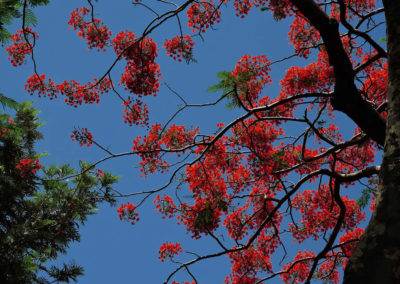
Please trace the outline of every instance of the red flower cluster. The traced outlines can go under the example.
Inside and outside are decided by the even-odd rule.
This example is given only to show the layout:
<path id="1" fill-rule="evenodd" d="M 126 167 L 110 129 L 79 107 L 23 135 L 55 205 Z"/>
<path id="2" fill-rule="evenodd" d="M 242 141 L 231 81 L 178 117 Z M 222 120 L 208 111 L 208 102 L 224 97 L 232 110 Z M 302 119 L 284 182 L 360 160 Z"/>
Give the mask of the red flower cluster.
<path id="1" fill-rule="evenodd" d="M 318 190 L 307 190 L 296 195 L 292 202 L 294 208 L 299 211 L 302 215 L 300 222 L 302 226 L 295 226 L 291 225 L 291 230 L 295 239 L 301 243 L 302 242 L 312 236 L 314 240 L 318 240 L 321 235 L 329 230 L 334 228 L 340 211 L 339 207 L 334 200 L 331 190 L 328 185 L 322 184 Z M 348 231 L 353 230 L 360 222 L 364 220 L 365 214 L 361 212 L 360 208 L 354 200 L 350 200 L 347 196 L 342 198 L 346 208 L 345 216 L 342 228 Z"/>
<path id="2" fill-rule="evenodd" d="M 143 104 L 141 100 L 136 99 L 133 101 L 128 95 L 128 100 L 124 101 L 123 105 L 125 108 L 123 116 L 124 120 L 124 122 L 129 124 L 129 126 L 136 125 L 140 125 L 143 127 L 148 125 L 148 121 L 149 119 L 148 114 L 149 112 L 146 104 Z"/>
<path id="3" fill-rule="evenodd" d="M 86 144 L 88 148 L 93 142 L 93 137 L 91 133 L 91 132 L 88 131 L 87 128 L 83 128 L 80 130 L 74 130 L 72 135 L 70 136 L 72 140 L 73 141 L 77 141 L 82 146 Z"/>
<path id="4" fill-rule="evenodd" d="M 271 257 L 279 243 L 278 238 L 272 234 L 270 235 L 263 233 L 257 238 L 256 244 L 251 246 L 247 250 L 234 252 L 235 253 L 229 253 L 229 258 L 231 259 L 232 267 L 232 273 L 225 279 L 225 283 L 239 284 L 240 283 L 251 284 L 256 283 L 259 279 L 256 275 L 260 272 L 269 272 L 272 270 Z"/>
<path id="5" fill-rule="evenodd" d="M 29 179 L 32 178 L 35 173 L 40 169 L 43 167 L 39 164 L 39 160 L 37 159 L 33 160 L 26 157 L 24 159 L 20 160 L 20 163 L 16 166 L 19 170 L 20 169 L 22 179 L 23 178 Z"/>
<path id="6" fill-rule="evenodd" d="M 160 156 L 161 145 L 162 143 L 160 139 L 161 126 L 160 124 L 152 125 L 148 135 L 142 139 L 139 135 L 133 142 L 132 152 L 137 152 L 137 155 L 143 160 L 140 162 L 141 170 L 144 176 L 150 173 L 154 173 L 158 170 L 164 171 L 169 166 Z"/>
<path id="7" fill-rule="evenodd" d="M 96 172 L 96 177 L 99 179 L 97 180 L 101 180 L 104 176 L 103 170 L 99 169 L 97 169 Z"/>
<path id="8" fill-rule="evenodd" d="M 114 45 L 114 50 L 118 55 L 122 54 L 128 62 L 125 68 L 125 72 L 121 77 L 121 83 L 125 85 L 127 90 L 141 97 L 141 96 L 156 95 L 159 89 L 159 79 L 161 76 L 159 65 L 154 61 L 157 56 L 157 45 L 149 38 L 143 38 L 137 39 L 132 32 L 126 31 L 128 32 L 120 32 L 112 41 Z"/>
<path id="9" fill-rule="evenodd" d="M 249 0 L 235 0 L 234 2 L 234 6 L 236 10 L 237 11 L 236 16 L 241 16 L 239 17 L 243 18 L 250 12 L 251 8 L 254 4 L 254 2 Z"/>
<path id="10" fill-rule="evenodd" d="M 306 58 L 311 54 L 311 48 L 317 46 L 317 45 L 321 39 L 319 32 L 313 27 L 309 23 L 303 16 L 298 13 L 295 14 L 295 19 L 291 25 L 290 30 L 288 34 L 290 43 L 294 45 L 295 52 L 300 56 Z"/>
<path id="11" fill-rule="evenodd" d="M 33 45 L 36 39 L 38 39 L 38 35 L 30 28 L 25 28 L 25 30 L 18 30 L 17 33 L 11 36 L 12 43 L 9 47 L 5 48 L 9 55 L 8 59 L 11 60 L 12 66 L 20 66 L 24 62 L 26 54 L 31 54 L 32 52 Z M 32 42 L 26 43 L 25 36 Z"/>
<path id="12" fill-rule="evenodd" d="M 221 15 L 219 8 L 216 8 L 212 0 L 207 1 L 203 1 L 197 2 L 191 5 L 187 11 L 187 15 L 189 19 L 188 22 L 188 27 L 193 28 L 192 32 L 195 32 L 197 30 L 200 32 L 204 32 L 216 22 L 219 23 Z"/>
<path id="13" fill-rule="evenodd" d="M 1 137 L 5 137 L 7 134 L 11 134 L 13 131 L 13 129 L 11 128 L 13 124 L 14 124 L 12 119 L 7 119 L 7 121 L 10 125 L 11 126 L 10 128 L 6 128 L 0 129 L 0 133 Z"/>
<path id="14" fill-rule="evenodd" d="M 237 79 L 237 88 L 240 99 L 244 104 L 252 106 L 258 99 L 260 93 L 266 84 L 271 82 L 269 73 L 270 69 L 270 62 L 264 55 L 256 56 L 243 55 L 236 65 L 234 70 L 231 74 Z"/>
<path id="15" fill-rule="evenodd" d="M 136 152 L 143 160 L 139 163 L 142 167 L 141 171 L 145 176 L 149 173 L 154 173 L 159 170 L 164 171 L 170 166 L 161 158 L 160 153 L 162 148 L 160 147 L 164 144 L 170 152 L 175 152 L 179 157 L 181 152 L 182 153 L 186 152 L 185 146 L 190 145 L 194 142 L 194 137 L 198 132 L 198 128 L 193 130 L 187 131 L 184 126 L 179 126 L 173 125 L 163 133 L 161 133 L 161 124 L 152 125 L 148 135 L 142 139 L 141 135 L 133 141 L 134 145 L 132 151 Z"/>
<path id="16" fill-rule="evenodd" d="M 192 54 L 194 43 L 191 38 L 191 37 L 186 35 L 184 36 L 177 36 L 170 40 L 166 40 L 164 44 L 164 46 L 167 50 L 167 54 L 173 58 L 174 60 L 178 59 L 179 62 L 186 58 L 190 57 Z"/>
<path id="17" fill-rule="evenodd" d="M 313 262 L 313 258 L 315 257 L 315 253 L 310 251 L 306 251 L 302 252 L 300 250 L 296 256 L 295 255 L 293 266 L 290 262 L 286 265 L 283 267 L 283 271 L 287 271 L 290 267 L 291 268 L 289 273 L 284 273 L 280 275 L 283 279 L 284 283 L 304 283 L 308 276 L 310 268 Z"/>
<path id="18" fill-rule="evenodd" d="M 282 87 L 280 99 L 288 97 L 307 92 L 329 92 L 334 82 L 334 77 L 333 70 L 324 64 L 318 62 L 314 62 L 304 68 L 293 66 L 287 70 L 285 76 L 280 83 Z"/>
<path id="19" fill-rule="evenodd" d="M 355 16 L 358 17 L 364 13 L 368 13 L 373 10 L 376 6 L 376 0 L 344 0 L 345 4 L 349 7 L 346 11 L 346 18 L 349 20 L 353 20 Z M 337 3 L 333 2 L 331 8 L 331 12 L 330 17 L 335 18 L 340 21 L 340 9 Z"/>
<path id="20" fill-rule="evenodd" d="M 160 86 L 159 81 L 161 74 L 159 69 L 159 65 L 153 62 L 149 62 L 148 65 L 136 65 L 134 61 L 129 61 L 125 69 L 126 73 L 121 75 L 121 83 L 125 85 L 127 90 L 128 90 L 132 93 L 137 94 L 139 97 L 152 95 L 156 96 Z"/>
<path id="21" fill-rule="evenodd" d="M 159 259 L 163 262 L 166 258 L 170 258 L 172 259 L 178 254 L 183 252 L 181 245 L 178 243 L 174 243 L 176 244 L 166 242 L 164 243 L 163 243 L 159 250 Z"/>
<path id="22" fill-rule="evenodd" d="M 187 227 L 187 231 L 192 232 L 192 238 L 197 239 L 201 238 L 201 234 L 208 235 L 208 232 L 212 232 L 219 227 L 220 219 L 222 213 L 220 207 L 224 206 L 222 202 L 215 203 L 204 198 L 197 198 L 196 203 L 192 206 L 188 206 L 185 202 L 181 206 L 182 215 L 178 216 L 178 220 L 183 221 L 183 224 Z M 226 203 L 225 205 L 225 211 L 226 209 Z"/>
<path id="23" fill-rule="evenodd" d="M 139 215 L 136 211 L 137 207 L 129 202 L 127 202 L 127 203 L 120 206 L 117 211 L 119 216 L 120 220 L 125 220 L 131 222 L 132 226 L 133 225 L 140 220 L 139 219 L 138 217 Z"/>
<path id="24" fill-rule="evenodd" d="M 160 197 L 158 194 L 155 199 L 154 202 L 156 205 L 156 211 L 164 215 L 164 216 L 161 218 L 166 219 L 166 217 L 171 218 L 174 216 L 177 211 L 176 205 L 174 203 L 172 198 L 168 196 L 166 196 Z"/>
<path id="25" fill-rule="evenodd" d="M 350 257 L 355 249 L 358 242 L 360 238 L 363 234 L 364 233 L 364 229 L 360 228 L 356 228 L 355 230 L 347 232 L 347 233 L 340 238 L 339 242 L 341 245 L 342 243 L 341 248 L 343 252 L 346 256 Z"/>
<path id="26" fill-rule="evenodd" d="M 107 93 L 111 87 L 111 81 L 104 77 L 100 82 L 95 77 L 94 83 L 90 82 L 84 85 L 82 85 L 74 80 L 66 81 L 60 84 L 56 84 L 49 78 L 47 84 L 45 81 L 46 77 L 44 74 L 39 76 L 35 74 L 28 78 L 25 88 L 32 96 L 36 92 L 40 98 L 43 95 L 52 99 L 57 98 L 57 93 L 66 96 L 65 101 L 67 104 L 75 107 L 82 104 L 83 102 L 87 104 L 100 103 L 100 94 Z"/>
<path id="27" fill-rule="evenodd" d="M 102 24 L 100 19 L 95 19 L 95 18 L 90 21 L 85 21 L 84 17 L 91 11 L 88 8 L 84 7 L 83 8 L 77 9 L 71 13 L 71 17 L 68 23 L 75 30 L 79 29 L 78 34 L 82 39 L 87 39 L 88 49 L 97 48 L 99 52 L 101 50 L 105 51 L 105 48 L 108 44 L 109 39 L 112 34 L 106 25 Z"/>

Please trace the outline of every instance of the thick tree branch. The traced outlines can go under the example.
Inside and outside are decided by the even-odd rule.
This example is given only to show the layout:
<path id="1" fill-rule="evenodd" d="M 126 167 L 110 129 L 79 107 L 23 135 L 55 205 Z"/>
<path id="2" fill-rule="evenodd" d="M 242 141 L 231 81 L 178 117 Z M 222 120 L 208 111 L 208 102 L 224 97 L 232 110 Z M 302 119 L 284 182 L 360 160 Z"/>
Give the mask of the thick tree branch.
<path id="1" fill-rule="evenodd" d="M 355 73 L 351 62 L 343 46 L 339 32 L 339 24 L 335 19 L 331 19 L 313 0 L 290 0 L 296 7 L 310 22 L 319 32 L 324 42 L 329 58 L 330 65 L 333 67 L 336 81 L 335 86 L 334 95 L 331 101 L 333 108 L 343 112 L 351 118 L 364 132 L 380 145 L 384 145 L 384 141 L 386 128 L 386 123 L 373 106 L 363 99 L 354 82 L 354 77 Z"/>

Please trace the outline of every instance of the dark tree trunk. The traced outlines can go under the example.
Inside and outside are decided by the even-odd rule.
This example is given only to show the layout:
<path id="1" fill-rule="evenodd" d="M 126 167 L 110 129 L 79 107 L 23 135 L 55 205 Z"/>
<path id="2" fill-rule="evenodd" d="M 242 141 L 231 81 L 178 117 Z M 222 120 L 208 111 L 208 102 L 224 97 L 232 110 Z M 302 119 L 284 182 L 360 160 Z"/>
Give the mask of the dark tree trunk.
<path id="1" fill-rule="evenodd" d="M 387 30 L 389 81 L 388 79 L 388 115 L 383 160 L 381 168 L 379 194 L 377 200 L 377 204 L 370 222 L 365 232 L 351 258 L 346 268 L 344 278 L 344 283 L 377 283 L 381 284 L 392 283 L 400 284 L 400 0 L 383 0 L 385 11 Z"/>

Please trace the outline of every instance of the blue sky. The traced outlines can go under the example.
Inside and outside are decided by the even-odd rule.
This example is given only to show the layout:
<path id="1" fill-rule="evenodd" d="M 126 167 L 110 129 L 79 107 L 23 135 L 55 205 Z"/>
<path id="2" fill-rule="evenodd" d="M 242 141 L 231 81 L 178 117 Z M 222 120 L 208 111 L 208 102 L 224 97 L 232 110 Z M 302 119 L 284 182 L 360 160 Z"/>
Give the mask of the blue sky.
<path id="1" fill-rule="evenodd" d="M 151 198 L 140 210 L 140 222 L 134 226 L 119 220 L 115 207 L 101 206 L 97 215 L 91 216 L 85 226 L 81 228 L 82 242 L 72 244 L 67 254 L 59 260 L 74 259 L 85 268 L 85 276 L 79 279 L 79 283 L 162 283 L 175 266 L 167 261 L 163 263 L 158 260 L 158 249 L 164 241 L 181 241 L 183 249 L 202 254 L 219 250 L 214 241 L 207 238 L 195 241 L 186 234 L 184 227 L 175 225 L 175 221 L 164 221 L 154 211 Z M 244 19 L 236 18 L 232 7 L 223 8 L 222 22 L 215 26 L 216 30 L 205 32 L 204 41 L 197 37 L 194 54 L 198 62 L 189 65 L 172 61 L 160 47 L 158 60 L 163 77 L 162 82 L 166 82 L 176 91 L 191 103 L 203 103 L 215 100 L 219 94 L 206 93 L 206 89 L 217 82 L 216 74 L 220 71 L 233 69 L 238 59 L 244 54 L 257 55 L 264 54 L 272 61 L 291 55 L 294 51 L 287 43 L 288 21 L 275 22 L 269 12 L 260 12 L 257 8 Z M 38 144 L 37 151 L 50 153 L 40 161 L 45 165 L 67 163 L 77 166 L 78 160 L 97 161 L 106 155 L 95 147 L 83 148 L 69 138 L 74 127 L 87 127 L 92 133 L 95 140 L 116 153 L 130 151 L 133 139 L 145 131 L 139 127 L 129 127 L 123 123 L 121 101 L 112 93 L 103 95 L 99 105 L 85 105 L 75 108 L 66 105 L 62 98 L 54 101 L 29 96 L 24 90 L 26 79 L 34 72 L 31 61 L 17 69 L 8 62 L 5 50 L 0 49 L 0 92 L 19 100 L 32 100 L 41 113 L 39 118 L 46 123 L 41 129 L 46 138 Z M 34 10 L 39 22 L 35 29 L 39 35 L 35 52 L 39 74 L 45 73 L 57 82 L 72 79 L 84 83 L 96 77 L 101 77 L 115 58 L 114 52 L 89 52 L 84 41 L 80 41 L 75 31 L 68 29 L 67 22 L 73 9 L 83 6 L 87 2 L 75 0 L 66 1 L 54 0 L 48 5 Z M 95 6 L 95 16 L 101 19 L 115 34 L 123 30 L 130 30 L 139 35 L 154 16 L 145 8 L 132 5 L 130 1 L 99 1 Z M 163 185 L 169 180 L 169 175 L 157 175 L 142 179 L 136 166 L 139 159 L 129 156 L 108 161 L 100 165 L 102 169 L 110 171 L 122 178 L 115 188 L 124 193 L 153 189 Z M 176 118 L 175 123 L 197 126 L 204 132 L 214 132 L 216 122 L 228 122 L 238 115 L 238 110 L 227 111 L 223 104 L 216 107 L 186 111 Z M 151 122 L 165 122 L 181 103 L 174 94 L 162 85 L 157 98 L 146 98 L 150 111 Z M 226 256 L 192 266 L 199 283 L 221 283 L 230 270 Z M 279 91 L 279 81 L 287 68 L 294 64 L 304 65 L 306 61 L 292 59 L 273 66 L 271 75 L 274 82 L 272 86 L 265 89 L 264 93 L 274 97 Z M 172 19 L 152 34 L 153 38 L 161 47 L 166 38 L 171 38 L 179 32 L 176 20 Z M 119 63 L 113 71 L 113 79 L 118 82 L 123 63 Z M 179 281 L 191 279 L 184 273 L 179 273 L 174 280 Z M 16 22 L 12 29 L 18 29 L 22 23 Z M 120 202 L 129 201 L 135 203 L 139 199 L 126 199 Z M 349 124 L 338 114 L 338 121 Z M 281 278 L 277 279 L 267 283 L 281 283 Z M 181 260 L 191 259 L 191 255 L 184 255 Z M 119 88 L 122 94 L 127 95 L 123 88 Z M 172 187 L 167 192 L 174 192 Z M 187 34 L 191 31 L 185 27 Z"/>

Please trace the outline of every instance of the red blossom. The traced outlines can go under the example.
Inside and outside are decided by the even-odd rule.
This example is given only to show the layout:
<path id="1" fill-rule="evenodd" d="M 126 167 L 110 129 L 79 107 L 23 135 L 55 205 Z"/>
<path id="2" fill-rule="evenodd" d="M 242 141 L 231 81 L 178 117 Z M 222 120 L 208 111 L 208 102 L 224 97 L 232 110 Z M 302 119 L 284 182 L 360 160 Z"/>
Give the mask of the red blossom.
<path id="1" fill-rule="evenodd" d="M 188 26 L 193 28 L 192 32 L 198 31 L 201 32 L 206 32 L 206 30 L 212 26 L 215 22 L 219 23 L 219 19 L 221 16 L 219 9 L 215 7 L 215 5 L 212 0 L 207 1 L 202 1 L 192 4 L 187 11 L 187 15 L 189 19 L 188 22 Z"/>
<path id="2" fill-rule="evenodd" d="M 137 100 L 132 100 L 130 96 L 126 101 L 124 101 L 123 105 L 125 108 L 123 116 L 124 120 L 124 122 L 129 124 L 129 126 L 136 125 L 147 126 L 149 118 L 148 115 L 149 112 L 146 104 L 143 104 L 142 101 L 135 99 Z"/>
<path id="3" fill-rule="evenodd" d="M 178 61 L 182 61 L 182 59 L 190 58 L 192 55 L 194 43 L 191 38 L 191 37 L 186 35 L 184 36 L 177 36 L 169 40 L 165 40 L 164 46 L 167 51 L 167 55 L 171 56 L 174 60 L 178 59 Z"/>
<path id="4" fill-rule="evenodd" d="M 76 141 L 79 142 L 80 146 L 82 146 L 86 144 L 87 147 L 90 147 L 93 142 L 93 137 L 91 133 L 91 132 L 88 131 L 87 128 L 83 128 L 80 130 L 74 130 L 72 135 L 70 136 L 72 140 L 72 141 Z"/>
<path id="5" fill-rule="evenodd" d="M 170 258 L 172 259 L 178 254 L 183 252 L 181 245 L 178 243 L 174 243 L 176 244 L 166 242 L 164 243 L 163 243 L 159 250 L 159 258 L 162 262 L 165 261 L 166 258 Z"/>
<path id="6" fill-rule="evenodd" d="M 37 159 L 33 160 L 26 157 L 25 158 L 20 160 L 19 164 L 17 164 L 16 168 L 20 169 L 21 175 L 22 178 L 31 179 L 39 169 L 43 168 L 42 167 L 39 163 L 39 159 Z"/>
<path id="7" fill-rule="evenodd" d="M 156 211 L 164 215 L 164 216 L 161 218 L 166 219 L 166 217 L 171 218 L 177 213 L 177 208 L 173 201 L 173 200 L 171 197 L 167 196 L 159 197 L 161 196 L 157 195 L 155 200 L 154 201 L 155 205 L 156 203 Z"/>
<path id="8" fill-rule="evenodd" d="M 43 96 L 47 97 L 51 100 L 58 97 L 58 95 L 62 95 L 66 97 L 64 100 L 67 104 L 76 107 L 83 103 L 87 104 L 100 103 L 100 95 L 109 91 L 111 87 L 110 79 L 104 78 L 100 81 L 95 78 L 92 82 L 82 85 L 74 80 L 66 81 L 60 84 L 55 84 L 49 77 L 46 83 L 46 77 L 44 74 L 39 76 L 35 74 L 28 78 L 25 88 L 32 96 L 36 92 L 39 97 Z"/>
<path id="9" fill-rule="evenodd" d="M 136 65 L 134 61 L 129 61 L 125 69 L 125 73 L 121 77 L 121 84 L 124 84 L 126 88 L 125 89 L 130 91 L 131 93 L 136 94 L 140 97 L 152 95 L 156 96 L 160 86 L 159 79 L 161 75 L 159 68 L 159 65 L 153 62 L 150 62 L 146 65 Z"/>
<path id="10" fill-rule="evenodd" d="M 117 212 L 119 216 L 120 220 L 125 220 L 131 222 L 132 226 L 133 225 L 140 220 L 139 219 L 138 217 L 139 215 L 136 211 L 137 207 L 129 202 L 126 202 L 128 203 L 122 205 L 118 208 Z"/>
<path id="11" fill-rule="evenodd" d="M 313 262 L 313 259 L 315 256 L 314 252 L 308 251 L 303 252 L 299 251 L 297 255 L 295 256 L 293 264 L 290 262 L 283 267 L 283 271 L 287 271 L 290 267 L 290 272 L 281 274 L 281 276 L 283 279 L 284 283 L 303 283 L 307 278 L 309 274 L 310 268 Z"/>
<path id="12" fill-rule="evenodd" d="M 295 13 L 295 19 L 290 27 L 289 36 L 290 43 L 294 45 L 295 52 L 300 56 L 306 58 L 311 54 L 311 48 L 317 46 L 317 45 L 321 39 L 319 32 L 313 27 L 309 23 L 302 15 Z"/>
<path id="13" fill-rule="evenodd" d="M 23 64 L 25 60 L 26 55 L 32 53 L 34 43 L 37 38 L 38 40 L 38 35 L 30 28 L 26 28 L 23 30 L 18 30 L 17 33 L 11 36 L 11 40 L 12 42 L 10 46 L 5 49 L 9 55 L 8 59 L 11 60 L 12 66 L 19 66 Z M 25 36 L 30 42 L 28 43 L 25 38 Z"/>
<path id="14" fill-rule="evenodd" d="M 105 47 L 109 45 L 109 40 L 112 34 L 106 25 L 102 24 L 101 20 L 95 18 L 89 21 L 85 20 L 85 16 L 89 14 L 90 10 L 84 6 L 83 8 L 77 9 L 71 12 L 71 17 L 68 23 L 75 30 L 79 30 L 78 34 L 81 38 L 87 40 L 88 48 L 89 49 L 97 48 L 98 51 L 102 50 L 105 51 Z"/>
<path id="15" fill-rule="evenodd" d="M 263 55 L 257 56 L 243 55 L 236 65 L 232 75 L 236 78 L 237 82 L 237 88 L 239 99 L 246 105 L 254 105 L 258 99 L 260 93 L 263 89 L 265 85 L 271 83 L 269 72 L 270 70 L 270 63 L 268 59 Z"/>

